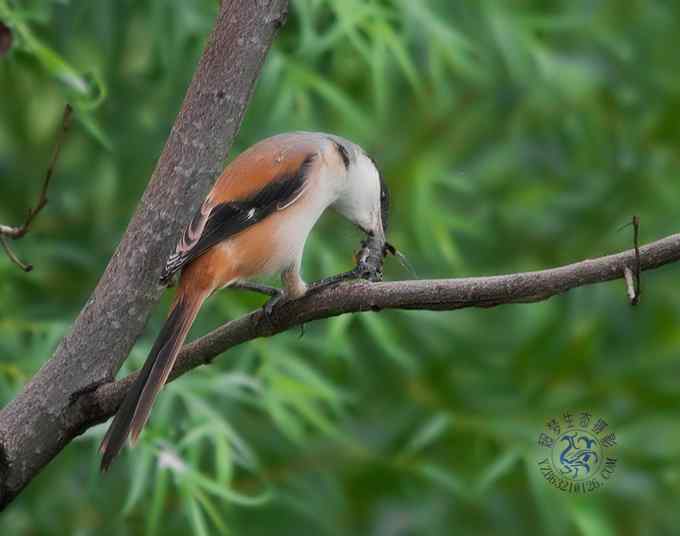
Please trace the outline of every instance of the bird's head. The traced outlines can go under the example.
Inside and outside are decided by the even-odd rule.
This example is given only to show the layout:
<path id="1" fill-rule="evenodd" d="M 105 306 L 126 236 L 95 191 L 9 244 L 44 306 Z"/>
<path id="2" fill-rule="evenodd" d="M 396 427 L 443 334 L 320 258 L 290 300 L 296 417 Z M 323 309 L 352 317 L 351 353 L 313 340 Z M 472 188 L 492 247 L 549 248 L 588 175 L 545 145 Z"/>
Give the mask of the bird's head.
<path id="1" fill-rule="evenodd" d="M 341 163 L 344 168 L 341 191 L 334 206 L 337 211 L 368 234 L 375 235 L 384 241 L 388 225 L 390 198 L 388 188 L 380 171 L 375 161 L 358 146 L 342 139 L 334 140 Z"/>

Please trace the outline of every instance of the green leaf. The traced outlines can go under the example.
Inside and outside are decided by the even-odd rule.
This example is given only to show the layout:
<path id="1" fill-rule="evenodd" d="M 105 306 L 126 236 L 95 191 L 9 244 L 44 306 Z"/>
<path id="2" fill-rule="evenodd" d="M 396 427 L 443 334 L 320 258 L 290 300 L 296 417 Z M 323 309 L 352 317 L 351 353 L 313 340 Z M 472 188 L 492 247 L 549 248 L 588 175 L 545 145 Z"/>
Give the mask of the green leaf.
<path id="1" fill-rule="evenodd" d="M 159 529 L 159 525 L 163 514 L 165 498 L 168 491 L 168 477 L 169 471 L 163 468 L 159 468 L 156 473 L 153 489 L 150 508 L 146 517 L 146 533 L 151 536 L 155 535 Z"/>
<path id="2" fill-rule="evenodd" d="M 575 524 L 583 536 L 614 536 L 618 533 L 605 511 L 596 504 L 590 504 L 580 501 L 572 505 L 571 514 Z"/>
<path id="3" fill-rule="evenodd" d="M 504 452 L 493 461 L 484 471 L 479 478 L 475 487 L 476 493 L 480 495 L 485 493 L 503 477 L 512 471 L 521 459 L 521 450 L 517 447 Z"/>
<path id="4" fill-rule="evenodd" d="M 236 491 L 232 489 L 224 483 L 217 480 L 209 479 L 191 467 L 187 466 L 180 476 L 181 480 L 188 485 L 196 487 L 211 495 L 222 499 L 228 502 L 242 506 L 253 507 L 260 506 L 266 503 L 271 499 L 272 493 L 270 487 L 264 487 L 263 491 L 256 495 L 248 495 Z"/>
<path id="5" fill-rule="evenodd" d="M 406 446 L 402 449 L 401 456 L 413 456 L 417 454 L 422 450 L 434 443 L 446 433 L 452 425 L 451 418 L 448 414 L 443 413 L 439 413 L 434 415 L 418 429 Z"/>
<path id="6" fill-rule="evenodd" d="M 207 527 L 205 519 L 198 502 L 192 497 L 190 493 L 187 493 L 184 498 L 187 503 L 187 507 L 189 511 L 194 534 L 201 536 L 207 536 L 210 534 Z"/>
<path id="7" fill-rule="evenodd" d="M 123 515 L 129 515 L 132 510 L 139 502 L 143 494 L 151 480 L 152 470 L 152 464 L 155 459 L 154 452 L 151 448 L 138 448 L 139 451 L 132 457 L 131 484 L 123 510 Z"/>

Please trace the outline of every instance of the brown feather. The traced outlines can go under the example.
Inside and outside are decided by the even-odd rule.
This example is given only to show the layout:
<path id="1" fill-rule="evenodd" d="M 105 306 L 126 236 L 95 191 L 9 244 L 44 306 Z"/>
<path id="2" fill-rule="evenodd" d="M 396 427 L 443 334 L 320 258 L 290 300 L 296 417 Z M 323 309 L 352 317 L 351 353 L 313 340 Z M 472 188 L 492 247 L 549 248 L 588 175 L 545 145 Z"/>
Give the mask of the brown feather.
<path id="1" fill-rule="evenodd" d="M 264 140 L 254 145 L 242 153 L 229 164 L 217 181 L 208 197 L 215 204 L 245 198 L 259 191 L 274 179 L 287 173 L 292 173 L 299 169 L 309 155 L 319 151 L 319 142 L 318 137 L 305 133 L 293 133 L 274 136 Z"/>
<path id="2" fill-rule="evenodd" d="M 173 254 L 169 256 L 161 276 L 161 283 L 165 284 L 169 282 L 174 274 L 194 259 L 205 253 L 205 243 L 220 237 L 214 235 L 214 224 L 208 232 L 206 225 L 210 226 L 209 221 L 221 221 L 219 216 L 213 218 L 213 210 L 225 209 L 225 204 L 231 207 L 242 206 L 246 200 L 256 198 L 278 181 L 286 181 L 290 184 L 295 184 L 291 179 L 305 178 L 309 170 L 315 164 L 315 157 L 320 154 L 320 142 L 318 136 L 308 133 L 281 134 L 261 141 L 238 156 L 227 166 L 202 205 L 182 235 Z M 301 190 L 293 193 L 292 197 L 283 198 L 275 209 L 283 210 L 296 203 L 303 197 L 306 185 Z M 226 228 L 224 239 L 231 238 Z M 249 224 L 247 220 L 240 224 L 247 228 Z M 211 237 L 204 240 L 204 231 Z M 255 217 L 252 222 L 257 222 L 257 214 L 253 213 Z M 239 215 L 229 212 L 230 217 Z M 280 190 L 280 194 L 291 194 Z"/>
<path id="3" fill-rule="evenodd" d="M 281 201 L 281 205 L 264 219 L 224 240 L 183 265 L 179 256 L 193 247 L 203 232 L 212 209 L 220 204 L 251 198 L 278 178 L 302 172 L 308 165 L 317 165 L 315 156 L 327 157 L 321 152 L 319 136 L 302 132 L 277 136 L 258 143 L 240 155 L 225 169 L 177 246 L 178 268 L 182 268 L 177 298 L 168 318 L 135 382 L 128 392 L 100 446 L 103 456 L 101 466 L 105 471 L 130 436 L 133 443 L 137 439 L 149 417 L 156 396 L 167 380 L 183 343 L 204 300 L 216 289 L 221 288 L 237 280 L 259 275 L 271 261 L 285 259 L 290 255 L 291 233 L 303 231 L 285 224 L 295 221 L 297 226 L 308 217 L 305 207 L 313 199 L 305 187 L 291 197 Z M 305 288 L 296 267 L 285 282 L 292 290 L 292 295 L 301 295 Z M 334 151 L 335 165 L 342 166 L 341 155 Z M 172 256 L 169 262 L 172 269 Z"/>
<path id="4" fill-rule="evenodd" d="M 203 293 L 189 295 L 179 293 L 174 305 L 141 371 L 128 391 L 109 428 L 103 439 L 99 449 L 103 455 L 101 465 L 102 471 L 106 471 L 130 435 L 134 443 L 148 419 L 155 397 L 165 383 L 193 321 L 207 294 Z"/>

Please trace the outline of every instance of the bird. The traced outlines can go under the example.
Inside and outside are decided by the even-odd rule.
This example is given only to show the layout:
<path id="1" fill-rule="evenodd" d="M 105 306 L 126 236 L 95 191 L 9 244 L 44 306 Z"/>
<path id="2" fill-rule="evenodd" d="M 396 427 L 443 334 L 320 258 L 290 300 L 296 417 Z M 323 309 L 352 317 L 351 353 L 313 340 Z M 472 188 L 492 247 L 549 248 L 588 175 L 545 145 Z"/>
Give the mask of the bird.
<path id="1" fill-rule="evenodd" d="M 275 306 L 282 300 L 301 298 L 308 292 L 308 286 L 300 275 L 304 247 L 311 230 L 327 208 L 331 208 L 384 245 L 388 222 L 390 197 L 386 183 L 374 160 L 358 145 L 340 136 L 317 132 L 290 132 L 269 137 L 248 148 L 229 163 L 182 234 L 160 275 L 160 283 L 167 286 L 180 273 L 176 293 L 165 322 L 139 374 L 127 392 L 100 444 L 101 471 L 106 471 L 127 441 L 134 445 L 149 417 L 156 397 L 167 380 L 192 324 L 205 300 L 218 290 L 227 287 L 245 288 L 270 294 L 271 298 L 264 306 L 265 317 L 270 318 Z M 280 274 L 282 289 L 275 289 L 256 283 L 257 277 Z M 327 282 L 336 282 L 343 277 L 328 277 Z"/>

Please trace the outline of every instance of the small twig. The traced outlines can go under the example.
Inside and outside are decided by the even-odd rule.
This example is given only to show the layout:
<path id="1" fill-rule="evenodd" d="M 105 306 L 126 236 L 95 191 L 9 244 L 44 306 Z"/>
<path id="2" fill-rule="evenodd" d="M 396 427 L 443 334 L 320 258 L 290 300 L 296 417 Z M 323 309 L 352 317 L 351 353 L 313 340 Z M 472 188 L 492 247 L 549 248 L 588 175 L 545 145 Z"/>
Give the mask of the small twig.
<path id="1" fill-rule="evenodd" d="M 11 261 L 23 270 L 27 272 L 32 270 L 32 265 L 22 262 L 12 250 L 7 238 L 17 239 L 21 238 L 28 232 L 33 221 L 42 209 L 46 206 L 48 201 L 47 194 L 50 180 L 54 172 L 64 138 L 70 126 L 72 107 L 67 104 L 64 109 L 62 123 L 56 139 L 51 159 L 46 172 L 37 202 L 35 207 L 29 209 L 26 219 L 21 226 L 14 226 L 0 225 L 0 237 L 3 248 Z"/>
<path id="2" fill-rule="evenodd" d="M 637 296 L 634 279 L 633 272 L 628 266 L 624 266 L 624 275 L 626 286 L 628 296 L 631 304 L 634 305 L 637 303 Z"/>
<path id="3" fill-rule="evenodd" d="M 12 33 L 8 26 L 1 21 L 0 22 L 0 58 L 4 55 L 11 49 L 13 38 Z"/>
<path id="4" fill-rule="evenodd" d="M 639 302 L 641 294 L 641 266 L 639 246 L 639 231 L 640 221 L 639 216 L 635 215 L 632 220 L 634 231 L 634 243 L 636 263 L 635 266 L 635 279 L 636 283 L 635 292 L 635 298 L 631 300 L 631 305 L 637 305 Z"/>
<path id="5" fill-rule="evenodd" d="M 635 306 L 639 303 L 641 292 L 641 266 L 639 246 L 639 234 L 640 220 L 639 216 L 635 215 L 630 222 L 625 224 L 619 228 L 619 231 L 631 225 L 633 226 L 634 232 L 634 242 L 635 264 L 634 281 L 633 278 L 633 273 L 628 266 L 624 266 L 624 276 L 627 286 L 627 291 L 631 305 Z"/>
<path id="6" fill-rule="evenodd" d="M 2 234 L 0 234 L 0 243 L 5 251 L 9 259 L 21 269 L 26 272 L 30 272 L 33 268 L 32 264 L 27 264 L 20 260 L 13 251 L 10 246 L 8 242 L 6 237 Z"/>
<path id="7" fill-rule="evenodd" d="M 33 266 L 22 261 L 18 257 L 11 248 L 7 237 L 16 238 L 15 233 L 18 228 L 4 225 L 0 225 L 0 242 L 9 259 L 23 271 L 28 272 L 32 270 Z"/>
<path id="8" fill-rule="evenodd" d="M 278 294 L 279 290 L 277 288 L 266 285 L 261 284 L 254 282 L 244 282 L 238 282 L 230 284 L 230 288 L 236 289 L 247 290 L 251 291 L 256 292 L 270 296 L 274 296 Z"/>
<path id="9" fill-rule="evenodd" d="M 67 104 L 64 109 L 62 124 L 56 139 L 52 155 L 43 183 L 39 196 L 38 201 L 35 208 L 29 210 L 27 218 L 23 225 L 18 229 L 17 234 L 12 238 L 19 238 L 27 233 L 33 220 L 37 215 L 46 205 L 48 201 L 47 195 L 48 187 L 56 165 L 64 138 L 70 126 L 70 122 L 72 110 L 71 106 Z"/>

